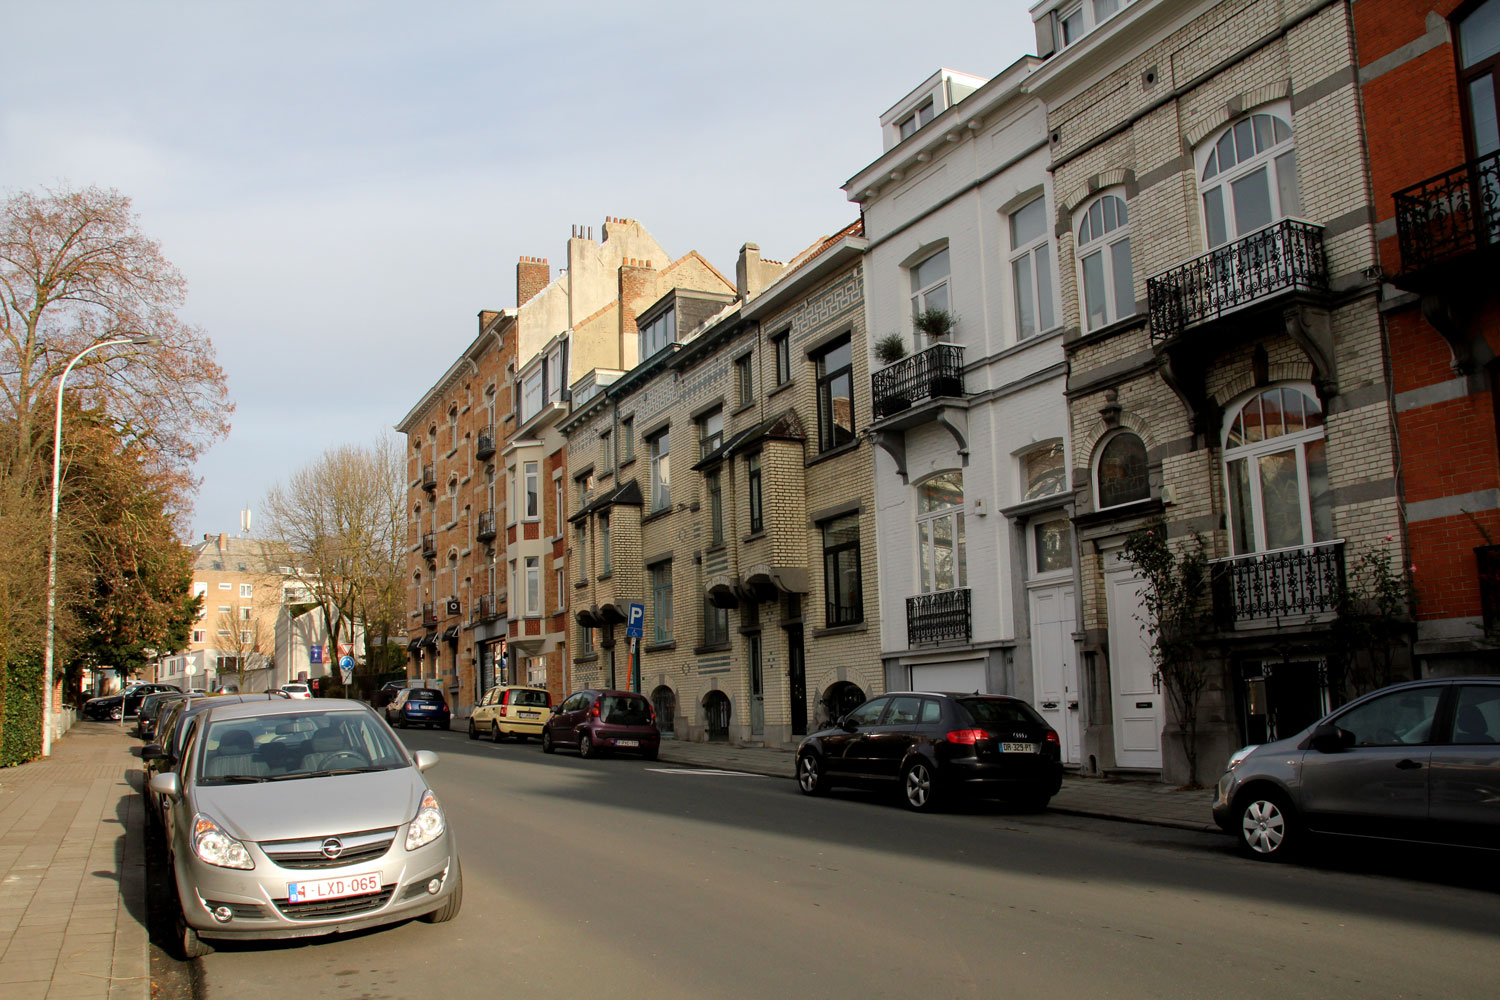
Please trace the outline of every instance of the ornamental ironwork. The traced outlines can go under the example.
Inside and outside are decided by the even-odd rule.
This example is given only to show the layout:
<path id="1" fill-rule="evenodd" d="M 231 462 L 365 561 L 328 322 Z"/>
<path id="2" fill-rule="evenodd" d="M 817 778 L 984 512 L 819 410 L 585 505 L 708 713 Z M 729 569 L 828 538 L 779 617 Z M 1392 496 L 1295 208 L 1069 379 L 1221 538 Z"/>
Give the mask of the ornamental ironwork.
<path id="1" fill-rule="evenodd" d="M 435 626 L 438 620 L 434 602 L 428 602 L 422 604 L 422 621 L 424 626 Z"/>
<path id="2" fill-rule="evenodd" d="M 425 465 L 422 467 L 421 482 L 423 488 L 430 491 L 435 489 L 437 481 L 435 466 L 431 465 Z"/>
<path id="3" fill-rule="evenodd" d="M 952 344 L 940 344 L 872 373 L 872 396 L 876 419 L 892 416 L 924 400 L 941 397 L 961 397 L 966 395 L 963 368 L 963 347 Z"/>
<path id="4" fill-rule="evenodd" d="M 1452 170 L 1421 182 L 1394 194 L 1396 219 L 1403 270 L 1408 273 L 1420 271 L 1446 260 L 1483 249 L 1500 242 L 1500 151 L 1467 162 Z"/>
<path id="5" fill-rule="evenodd" d="M 919 595 L 907 598 L 908 646 L 944 642 L 968 642 L 971 637 L 971 590 L 964 588 Z"/>
<path id="6" fill-rule="evenodd" d="M 476 438 L 475 458 L 482 460 L 493 456 L 496 450 L 493 427 L 487 426 L 477 433 Z"/>
<path id="7" fill-rule="evenodd" d="M 421 537 L 421 550 L 424 557 L 431 558 L 436 556 L 437 548 L 434 533 L 424 533 Z"/>
<path id="8" fill-rule="evenodd" d="M 1194 324 L 1214 319 L 1265 297 L 1284 292 L 1327 292 L 1328 278 L 1321 226 L 1289 218 L 1148 279 L 1147 285 L 1153 342 L 1175 337 Z"/>
<path id="9" fill-rule="evenodd" d="M 481 541 L 489 541 L 497 536 L 496 512 L 492 509 L 488 509 L 478 515 L 476 529 L 476 537 Z"/>
<path id="10" fill-rule="evenodd" d="M 1301 548 L 1253 554 L 1215 562 L 1216 600 L 1221 620 L 1226 625 L 1291 618 L 1330 615 L 1336 612 L 1346 583 L 1342 541 Z"/>

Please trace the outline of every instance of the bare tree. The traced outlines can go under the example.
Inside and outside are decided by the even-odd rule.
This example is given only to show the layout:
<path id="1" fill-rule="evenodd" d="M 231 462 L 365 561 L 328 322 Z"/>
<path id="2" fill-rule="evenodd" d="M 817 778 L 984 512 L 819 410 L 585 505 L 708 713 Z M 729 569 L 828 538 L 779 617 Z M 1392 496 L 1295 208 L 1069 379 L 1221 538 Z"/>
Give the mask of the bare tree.
<path id="1" fill-rule="evenodd" d="M 239 597 L 237 603 L 228 605 L 228 610 L 217 614 L 215 644 L 222 658 L 233 663 L 232 669 L 237 685 L 244 690 L 247 673 L 264 668 L 270 663 L 274 652 L 274 611 L 280 608 L 280 578 L 267 575 L 255 579 L 251 597 Z M 226 670 L 220 669 L 221 679 Z M 267 614 L 273 614 L 268 622 Z"/>

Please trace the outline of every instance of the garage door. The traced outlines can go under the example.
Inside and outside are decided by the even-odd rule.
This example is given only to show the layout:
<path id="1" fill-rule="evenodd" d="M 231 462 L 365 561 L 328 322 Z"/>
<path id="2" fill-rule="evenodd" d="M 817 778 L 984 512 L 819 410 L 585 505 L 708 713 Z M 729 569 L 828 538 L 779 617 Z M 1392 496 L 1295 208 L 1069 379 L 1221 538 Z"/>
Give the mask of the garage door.
<path id="1" fill-rule="evenodd" d="M 968 663 L 912 665 L 908 667 L 911 690 L 940 691 L 963 693 L 974 692 L 987 693 L 983 660 Z"/>

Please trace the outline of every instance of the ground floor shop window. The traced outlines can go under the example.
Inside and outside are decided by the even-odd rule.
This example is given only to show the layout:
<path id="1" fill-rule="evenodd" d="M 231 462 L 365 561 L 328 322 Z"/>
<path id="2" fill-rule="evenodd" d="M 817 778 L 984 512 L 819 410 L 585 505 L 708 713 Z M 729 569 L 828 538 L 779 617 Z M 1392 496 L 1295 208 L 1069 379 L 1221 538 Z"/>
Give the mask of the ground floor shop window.
<path id="1" fill-rule="evenodd" d="M 1239 670 L 1242 736 L 1246 744 L 1259 744 L 1285 738 L 1299 732 L 1331 711 L 1333 707 L 1326 663 L 1320 660 L 1278 661 L 1250 661 L 1241 664 Z"/>

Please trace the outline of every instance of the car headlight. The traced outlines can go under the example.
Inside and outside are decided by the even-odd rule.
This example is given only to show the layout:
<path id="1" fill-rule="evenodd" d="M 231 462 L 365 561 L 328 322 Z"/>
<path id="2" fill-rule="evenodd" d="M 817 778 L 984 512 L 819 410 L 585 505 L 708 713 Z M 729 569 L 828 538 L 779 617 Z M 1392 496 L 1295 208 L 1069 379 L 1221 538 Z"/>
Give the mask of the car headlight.
<path id="1" fill-rule="evenodd" d="M 443 814 L 435 795 L 428 789 L 424 794 L 416 817 L 407 828 L 406 849 L 410 851 L 431 842 L 444 833 L 445 827 Z"/>
<path id="2" fill-rule="evenodd" d="M 234 869 L 254 869 L 254 862 L 244 844 L 229 835 L 214 821 L 200 812 L 193 817 L 193 849 L 198 858 L 211 865 Z"/>
<path id="3" fill-rule="evenodd" d="M 1257 748 L 1253 745 L 1249 745 L 1241 748 L 1233 753 L 1229 759 L 1227 765 L 1227 770 L 1232 770 Z"/>

